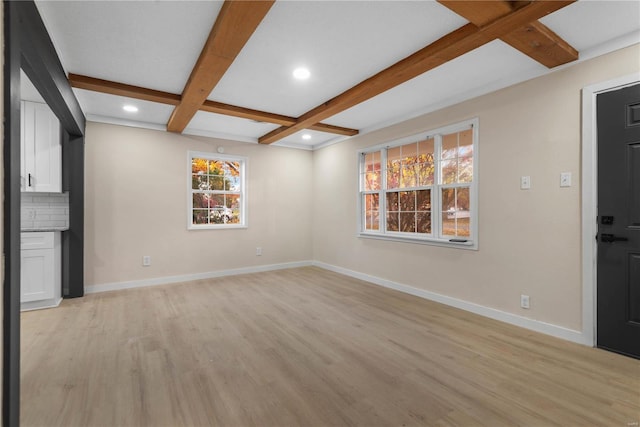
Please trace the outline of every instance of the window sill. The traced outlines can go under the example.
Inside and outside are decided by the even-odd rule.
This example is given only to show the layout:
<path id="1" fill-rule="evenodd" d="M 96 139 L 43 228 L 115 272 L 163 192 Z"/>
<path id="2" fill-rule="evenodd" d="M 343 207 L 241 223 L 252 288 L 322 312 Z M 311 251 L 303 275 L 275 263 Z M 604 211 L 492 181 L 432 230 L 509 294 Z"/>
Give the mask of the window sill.
<path id="1" fill-rule="evenodd" d="M 467 250 L 478 250 L 478 246 L 476 242 L 470 240 L 465 242 L 453 242 L 448 239 L 427 238 L 423 237 L 421 238 L 390 234 L 382 234 L 367 232 L 359 232 L 357 237 L 369 239 L 385 240 L 399 242 L 418 244 L 436 246 L 462 249 Z"/>
<path id="2" fill-rule="evenodd" d="M 243 225 L 239 224 L 235 225 L 224 225 L 220 224 L 222 225 L 213 225 L 193 226 L 189 226 L 187 227 L 188 231 L 209 230 L 217 230 L 238 229 L 247 229 L 248 227 L 247 225 Z"/>

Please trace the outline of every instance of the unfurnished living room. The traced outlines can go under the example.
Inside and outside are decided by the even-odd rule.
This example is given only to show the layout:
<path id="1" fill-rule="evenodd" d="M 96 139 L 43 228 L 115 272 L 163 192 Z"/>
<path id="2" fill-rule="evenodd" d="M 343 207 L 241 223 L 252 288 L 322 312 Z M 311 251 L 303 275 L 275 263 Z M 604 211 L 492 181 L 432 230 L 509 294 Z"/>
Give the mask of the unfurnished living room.
<path id="1" fill-rule="evenodd" d="M 100 1 L 4 0 L 2 10 L 3 81 L 2 92 L 2 234 L 3 244 L 2 425 L 13 426 L 636 426 L 640 425 L 640 1 L 285 0 L 243 1 Z"/>

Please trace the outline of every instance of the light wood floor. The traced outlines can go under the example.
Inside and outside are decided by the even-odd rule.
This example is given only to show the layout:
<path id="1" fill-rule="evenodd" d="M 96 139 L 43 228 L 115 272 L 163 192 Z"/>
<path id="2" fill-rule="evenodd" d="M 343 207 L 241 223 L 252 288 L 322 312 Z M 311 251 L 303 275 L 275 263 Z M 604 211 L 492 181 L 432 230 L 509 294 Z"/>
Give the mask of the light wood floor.
<path id="1" fill-rule="evenodd" d="M 22 424 L 45 426 L 177 426 L 181 425 L 260 426 L 413 426 L 517 426 L 637 426 L 640 419 L 640 361 L 548 337 L 326 271 L 312 267 L 91 295 L 81 299 L 64 301 L 60 308 L 22 313 Z"/>

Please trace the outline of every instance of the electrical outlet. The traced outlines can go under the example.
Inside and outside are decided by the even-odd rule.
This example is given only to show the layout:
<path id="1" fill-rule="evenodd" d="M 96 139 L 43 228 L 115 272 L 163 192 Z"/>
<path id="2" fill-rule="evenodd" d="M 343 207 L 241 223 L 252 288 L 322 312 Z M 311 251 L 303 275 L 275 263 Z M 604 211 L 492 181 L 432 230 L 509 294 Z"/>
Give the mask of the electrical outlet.
<path id="1" fill-rule="evenodd" d="M 256 247 L 256 256 L 261 256 L 262 254 L 262 248 L 260 247 Z"/>
<path id="2" fill-rule="evenodd" d="M 150 266 L 151 264 L 151 256 L 150 256 L 146 255 L 148 256 L 143 256 L 142 263 L 143 266 Z"/>
<path id="3" fill-rule="evenodd" d="M 521 295 L 520 300 L 520 302 L 521 308 L 525 309 L 529 309 L 530 307 L 530 297 L 527 295 Z"/>
<path id="4" fill-rule="evenodd" d="M 35 209 L 29 209 L 28 212 L 28 218 L 34 220 L 32 219 L 36 219 L 37 213 Z"/>
<path id="5" fill-rule="evenodd" d="M 523 190 L 530 189 L 531 187 L 531 180 L 530 176 L 521 176 L 520 184 L 520 188 Z"/>
<path id="6" fill-rule="evenodd" d="M 560 187 L 571 187 L 572 183 L 572 176 L 571 172 L 562 172 L 560 176 Z"/>

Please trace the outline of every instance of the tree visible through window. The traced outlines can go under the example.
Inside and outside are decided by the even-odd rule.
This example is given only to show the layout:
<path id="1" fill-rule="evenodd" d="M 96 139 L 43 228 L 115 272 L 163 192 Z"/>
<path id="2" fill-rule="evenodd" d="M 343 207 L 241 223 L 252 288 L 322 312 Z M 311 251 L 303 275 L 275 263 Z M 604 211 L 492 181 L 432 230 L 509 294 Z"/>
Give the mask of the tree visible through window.
<path id="1" fill-rule="evenodd" d="M 423 137 L 414 137 L 362 152 L 360 161 L 361 233 L 382 236 L 461 243 L 473 242 L 476 237 L 473 220 L 475 215 L 473 197 L 476 187 L 474 166 L 475 156 L 474 130 L 471 122 L 433 132 Z"/>
<path id="2" fill-rule="evenodd" d="M 228 225 L 233 226 L 244 225 L 244 169 L 245 159 L 227 156 L 215 155 L 208 153 L 197 153 L 189 152 L 190 168 L 190 228 L 215 228 Z"/>

